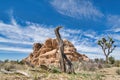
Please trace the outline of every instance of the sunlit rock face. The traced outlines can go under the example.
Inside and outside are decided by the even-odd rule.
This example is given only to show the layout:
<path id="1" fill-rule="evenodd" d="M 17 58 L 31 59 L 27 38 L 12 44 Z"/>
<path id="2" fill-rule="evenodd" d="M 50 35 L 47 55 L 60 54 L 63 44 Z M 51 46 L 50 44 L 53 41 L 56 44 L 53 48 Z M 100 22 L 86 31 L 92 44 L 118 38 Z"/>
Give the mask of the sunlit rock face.
<path id="1" fill-rule="evenodd" d="M 58 65 L 59 61 L 59 53 L 58 44 L 56 39 L 52 39 L 50 38 L 46 40 L 44 44 L 38 43 L 34 43 L 33 48 L 33 52 L 26 58 L 22 60 L 28 62 L 29 62 L 29 63 L 37 66 L 44 65 L 48 65 L 52 64 L 54 65 Z M 78 61 L 80 60 L 89 61 L 89 58 L 85 55 L 83 53 L 83 55 L 77 52 L 77 51 L 73 44 L 67 40 L 63 40 L 64 44 L 64 52 L 69 60 L 72 61 Z"/>

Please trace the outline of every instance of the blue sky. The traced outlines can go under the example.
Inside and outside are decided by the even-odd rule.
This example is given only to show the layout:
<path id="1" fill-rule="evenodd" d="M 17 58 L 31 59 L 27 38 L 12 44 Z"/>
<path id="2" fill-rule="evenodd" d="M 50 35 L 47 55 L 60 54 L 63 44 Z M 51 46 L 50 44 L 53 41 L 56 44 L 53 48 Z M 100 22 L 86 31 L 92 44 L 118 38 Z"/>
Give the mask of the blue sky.
<path id="1" fill-rule="evenodd" d="M 120 53 L 119 55 L 120 45 L 120 4 L 119 6 L 120 0 L 0 0 L 0 58 L 1 60 L 10 59 L 15 60 L 19 59 L 20 60 L 23 58 L 27 57 L 32 51 L 32 47 L 33 43 L 38 42 L 42 43 L 48 38 L 55 38 L 54 32 L 54 28 L 60 25 L 65 27 L 60 31 L 60 32 L 63 39 L 67 39 L 73 43 L 77 49 L 81 54 L 86 54 L 88 57 L 93 58 L 104 58 L 104 56 L 101 49 L 97 44 L 97 40 L 102 38 L 103 37 L 111 36 L 115 41 L 115 43 L 117 47 L 114 52 L 110 55 L 113 56 L 117 59 L 120 59 Z"/>

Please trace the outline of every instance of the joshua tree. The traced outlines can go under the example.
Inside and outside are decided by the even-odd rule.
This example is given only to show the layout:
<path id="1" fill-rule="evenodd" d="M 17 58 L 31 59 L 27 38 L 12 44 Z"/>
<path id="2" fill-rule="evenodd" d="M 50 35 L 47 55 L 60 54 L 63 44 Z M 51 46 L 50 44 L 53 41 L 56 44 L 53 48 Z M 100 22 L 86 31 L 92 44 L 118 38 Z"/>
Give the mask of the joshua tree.
<path id="1" fill-rule="evenodd" d="M 63 27 L 60 27 L 62 26 L 58 27 L 55 29 L 55 33 L 57 38 L 59 47 L 59 51 L 60 59 L 59 58 L 60 63 L 60 67 L 62 72 L 74 73 L 73 65 L 69 59 L 68 59 L 64 53 L 64 44 L 62 39 L 59 33 L 59 29 Z M 66 62 L 68 65 L 68 69 L 66 69 Z"/>
<path id="2" fill-rule="evenodd" d="M 101 47 L 106 58 L 106 63 L 108 63 L 109 59 L 108 58 L 111 52 L 112 54 L 113 51 L 116 47 L 116 45 L 114 45 L 115 40 L 114 42 L 113 39 L 110 37 L 109 36 L 107 41 L 105 38 L 103 38 L 100 40 L 98 40 L 98 45 L 101 46 Z"/>

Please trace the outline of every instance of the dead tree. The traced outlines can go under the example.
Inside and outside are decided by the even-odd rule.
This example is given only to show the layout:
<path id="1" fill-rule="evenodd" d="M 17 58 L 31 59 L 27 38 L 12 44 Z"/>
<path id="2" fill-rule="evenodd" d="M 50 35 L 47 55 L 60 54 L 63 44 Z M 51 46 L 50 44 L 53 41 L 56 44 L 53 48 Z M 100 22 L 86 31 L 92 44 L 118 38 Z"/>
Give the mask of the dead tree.
<path id="1" fill-rule="evenodd" d="M 69 59 L 68 59 L 64 53 L 64 44 L 62 39 L 59 33 L 59 29 L 63 27 L 60 26 L 55 29 L 55 34 L 57 38 L 59 47 L 59 51 L 60 59 L 59 58 L 60 63 L 60 67 L 62 72 L 73 73 L 74 73 L 74 70 L 73 65 Z M 68 69 L 66 69 L 66 62 L 68 66 Z"/>

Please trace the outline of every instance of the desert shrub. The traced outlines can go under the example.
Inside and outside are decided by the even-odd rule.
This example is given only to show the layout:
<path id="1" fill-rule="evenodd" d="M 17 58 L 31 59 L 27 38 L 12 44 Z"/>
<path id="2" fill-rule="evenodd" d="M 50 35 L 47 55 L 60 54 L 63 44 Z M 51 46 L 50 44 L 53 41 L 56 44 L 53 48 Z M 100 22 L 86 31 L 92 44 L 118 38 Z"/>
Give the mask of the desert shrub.
<path id="1" fill-rule="evenodd" d="M 6 63 L 10 61 L 7 59 L 3 61 L 5 62 L 3 63 Z"/>
<path id="2" fill-rule="evenodd" d="M 24 65 L 23 64 L 25 63 L 22 61 L 16 60 L 18 61 L 14 61 L 18 64 Z"/>
<path id="3" fill-rule="evenodd" d="M 95 79 L 93 80 L 104 80 L 102 79 L 103 75 L 96 74 L 95 77 Z"/>
<path id="4" fill-rule="evenodd" d="M 89 69 L 89 71 L 94 71 L 98 68 L 95 67 L 92 67 L 92 65 Z"/>
<path id="5" fill-rule="evenodd" d="M 81 69 L 87 71 L 85 70 L 91 71 L 95 71 L 97 68 L 97 64 L 93 62 L 87 62 L 83 61 L 80 66 Z"/>
<path id="6" fill-rule="evenodd" d="M 105 60 L 102 58 L 100 58 L 99 61 L 99 63 L 105 64 Z"/>
<path id="7" fill-rule="evenodd" d="M 0 67 L 1 69 L 5 69 L 9 71 L 10 70 L 14 70 L 12 69 L 16 70 L 15 69 L 21 70 L 26 69 L 26 66 L 25 65 L 17 64 L 16 62 L 12 61 L 13 62 L 9 61 L 11 62 L 2 63 Z"/>
<path id="8" fill-rule="evenodd" d="M 104 64 L 104 67 L 107 68 L 111 68 L 113 66 L 110 64 Z"/>
<path id="9" fill-rule="evenodd" d="M 116 72 L 119 76 L 120 74 L 120 69 L 117 69 Z"/>
<path id="10" fill-rule="evenodd" d="M 116 60 L 114 64 L 115 67 L 120 67 L 120 60 Z"/>
<path id="11" fill-rule="evenodd" d="M 99 69 L 102 69 L 103 68 L 103 64 L 101 63 L 99 63 L 98 66 Z"/>
<path id="12" fill-rule="evenodd" d="M 19 64 L 23 65 L 25 63 L 22 61 L 17 60 L 15 61 L 16 60 L 12 60 L 8 62 L 15 64 Z"/>
<path id="13" fill-rule="evenodd" d="M 80 65 L 82 64 L 78 61 L 74 62 L 72 62 L 73 65 L 75 70 L 79 71 L 80 69 Z"/>
<path id="14" fill-rule="evenodd" d="M 7 63 L 5 64 L 1 67 L 8 71 L 12 70 L 10 69 L 15 69 L 16 67 L 16 66 L 10 63 Z"/>
<path id="15" fill-rule="evenodd" d="M 52 73 L 60 73 L 60 69 L 56 67 L 54 67 L 51 69 Z"/>
<path id="16" fill-rule="evenodd" d="M 114 64 L 115 62 L 115 58 L 111 56 L 110 58 L 109 56 L 109 60 L 110 64 Z"/>
<path id="17" fill-rule="evenodd" d="M 105 62 L 103 58 L 98 59 L 100 58 L 96 58 L 95 57 L 94 62 L 97 63 L 105 64 Z"/>
<path id="18" fill-rule="evenodd" d="M 81 71 L 79 70 L 90 71 L 95 71 L 96 69 L 100 69 L 104 67 L 104 64 L 99 62 L 99 60 L 97 64 L 96 61 L 92 61 L 94 60 L 90 61 L 86 62 L 87 61 L 75 62 L 73 63 L 75 71 Z"/>
<path id="19" fill-rule="evenodd" d="M 100 59 L 96 58 L 93 60 L 97 63 L 100 61 L 98 60 Z"/>
<path id="20" fill-rule="evenodd" d="M 39 78 L 38 74 L 34 74 L 33 76 L 33 80 L 39 80 Z"/>

